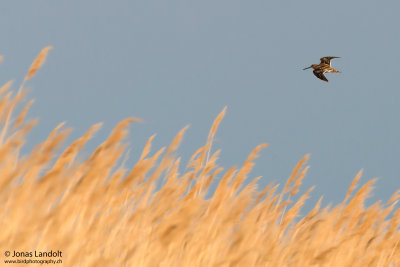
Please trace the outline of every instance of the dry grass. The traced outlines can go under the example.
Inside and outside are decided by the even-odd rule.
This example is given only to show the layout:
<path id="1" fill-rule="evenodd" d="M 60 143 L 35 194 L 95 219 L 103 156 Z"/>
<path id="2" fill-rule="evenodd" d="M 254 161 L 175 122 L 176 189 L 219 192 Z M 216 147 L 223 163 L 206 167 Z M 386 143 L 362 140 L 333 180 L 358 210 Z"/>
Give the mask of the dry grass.
<path id="1" fill-rule="evenodd" d="M 259 152 L 265 145 L 258 146 L 240 168 L 233 167 L 224 172 L 217 164 L 219 151 L 212 153 L 211 148 L 214 137 L 225 110 L 218 116 L 211 129 L 207 143 L 196 151 L 183 173 L 179 173 L 181 161 L 176 152 L 186 128 L 181 131 L 168 147 L 151 154 L 151 143 L 154 137 L 150 137 L 138 161 L 131 169 L 120 163 L 126 148 L 125 140 L 129 123 L 139 120 L 134 118 L 122 121 L 105 141 L 84 161 L 77 160 L 80 151 L 101 125 L 95 125 L 57 156 L 56 152 L 68 135 L 69 129 L 64 129 L 62 124 L 53 131 L 43 143 L 37 145 L 29 155 L 20 154 L 26 135 L 36 122 L 25 120 L 31 102 L 18 114 L 14 114 L 16 105 L 23 100 L 25 93 L 23 86 L 14 97 L 10 89 L 11 83 L 7 84 L 0 89 L 0 123 L 1 127 L 0 160 L 0 207 L 1 211 L 0 252 L 4 261 L 4 251 L 62 250 L 64 266 L 313 266 L 400 266 L 400 212 L 396 205 L 400 196 L 399 191 L 385 204 L 378 202 L 366 208 L 364 202 L 373 188 L 374 180 L 368 182 L 354 193 L 362 172 L 358 173 L 343 202 L 335 207 L 321 207 L 321 199 L 308 214 L 299 217 L 299 211 L 311 192 L 312 188 L 301 196 L 297 196 L 302 181 L 307 171 L 308 154 L 296 166 L 280 193 L 278 185 L 271 184 L 263 189 L 257 189 L 257 178 L 245 184 Z M 44 61 L 47 49 L 34 62 L 25 80 L 32 78 Z M 211 198 L 205 198 L 212 181 L 220 181 Z M 156 185 L 161 182 L 162 186 L 156 190 Z"/>

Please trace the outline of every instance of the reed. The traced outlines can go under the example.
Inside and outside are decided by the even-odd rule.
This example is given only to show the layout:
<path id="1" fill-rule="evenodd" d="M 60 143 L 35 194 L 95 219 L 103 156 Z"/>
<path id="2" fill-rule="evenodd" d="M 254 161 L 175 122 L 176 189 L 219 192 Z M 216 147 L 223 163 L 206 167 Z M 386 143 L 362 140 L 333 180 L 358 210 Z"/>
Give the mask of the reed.
<path id="1" fill-rule="evenodd" d="M 212 143 L 226 109 L 219 114 L 212 127 L 205 145 L 195 152 L 186 168 L 182 168 L 182 159 L 176 154 L 187 127 L 181 130 L 169 146 L 152 153 L 151 146 L 155 136 L 149 138 L 137 162 L 127 167 L 123 160 L 127 147 L 126 141 L 129 124 L 141 121 L 136 118 L 128 118 L 117 125 L 108 138 L 88 157 L 82 160 L 80 154 L 86 144 L 102 125 L 98 123 L 58 154 L 70 130 L 62 123 L 28 154 L 20 154 L 29 130 L 36 124 L 36 120 L 29 120 L 29 108 L 33 102 L 28 102 L 17 115 L 15 106 L 24 103 L 25 92 L 24 83 L 34 76 L 43 63 L 50 48 L 46 47 L 39 55 L 30 68 L 20 89 L 15 95 L 11 89 L 11 81 L 0 88 L 0 199 L 0 241 L 1 261 L 14 259 L 4 256 L 4 251 L 62 251 L 62 261 L 65 266 L 311 266 L 400 266 L 400 213 L 397 205 L 400 191 L 395 192 L 387 203 L 377 202 L 366 208 L 365 202 L 373 188 L 374 180 L 367 182 L 352 196 L 361 178 L 362 170 L 357 174 L 343 202 L 335 206 L 322 206 L 322 197 L 308 214 L 301 214 L 301 208 L 311 194 L 312 187 L 299 197 L 300 187 L 308 169 L 309 155 L 304 156 L 295 167 L 283 188 L 273 183 L 262 189 L 258 188 L 258 178 L 249 178 L 257 156 L 266 145 L 257 146 L 241 167 L 231 167 L 225 171 L 217 164 L 221 151 L 212 152 Z M 211 183 L 218 184 L 214 192 L 210 188 Z"/>

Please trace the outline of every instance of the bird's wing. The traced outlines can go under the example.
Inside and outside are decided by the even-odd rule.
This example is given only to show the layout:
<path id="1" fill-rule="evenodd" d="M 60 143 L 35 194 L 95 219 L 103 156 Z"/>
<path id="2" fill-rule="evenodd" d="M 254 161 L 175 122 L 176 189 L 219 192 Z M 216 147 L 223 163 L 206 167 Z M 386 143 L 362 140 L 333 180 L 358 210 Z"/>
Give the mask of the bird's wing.
<path id="1" fill-rule="evenodd" d="M 328 82 L 328 79 L 325 77 L 324 72 L 325 71 L 321 70 L 317 69 L 318 70 L 313 70 L 314 75 L 318 78 L 326 82 Z"/>
<path id="2" fill-rule="evenodd" d="M 324 57 L 320 58 L 321 64 L 326 64 L 330 65 L 331 58 L 332 59 L 336 58 L 340 58 L 341 57 L 332 56 L 330 57 Z"/>

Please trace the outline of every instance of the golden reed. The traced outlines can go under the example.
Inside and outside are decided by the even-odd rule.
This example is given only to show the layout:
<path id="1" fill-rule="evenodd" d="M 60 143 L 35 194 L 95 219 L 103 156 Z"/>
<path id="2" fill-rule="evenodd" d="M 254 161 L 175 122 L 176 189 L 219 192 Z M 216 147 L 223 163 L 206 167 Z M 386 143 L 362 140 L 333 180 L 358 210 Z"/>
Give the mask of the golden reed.
<path id="1" fill-rule="evenodd" d="M 151 136 L 134 166 L 126 166 L 123 160 L 127 146 L 125 141 L 129 124 L 141 121 L 133 117 L 122 121 L 105 141 L 85 160 L 77 159 L 84 146 L 102 125 L 97 123 L 60 153 L 55 152 L 62 146 L 70 130 L 62 124 L 55 128 L 44 142 L 37 144 L 29 155 L 21 155 L 26 136 L 37 120 L 26 120 L 31 101 L 17 115 L 14 107 L 24 101 L 25 91 L 23 85 L 15 96 L 10 90 L 10 81 L 0 89 L 0 123 L 1 127 L 0 158 L 0 208 L 1 214 L 0 249 L 1 261 L 17 259 L 62 261 L 63 266 L 327 266 L 400 266 L 400 212 L 397 206 L 400 191 L 396 192 L 387 203 L 378 202 L 368 207 L 363 204 L 373 188 L 374 180 L 368 182 L 354 193 L 362 173 L 357 174 L 343 202 L 336 206 L 321 207 L 322 197 L 309 213 L 300 215 L 301 208 L 313 189 L 298 197 L 299 188 L 308 169 L 308 155 L 300 159 L 282 190 L 274 183 L 258 190 L 257 178 L 246 182 L 259 152 L 265 145 L 258 145 L 241 167 L 232 167 L 225 171 L 216 164 L 221 151 L 211 152 L 211 146 L 218 127 L 225 113 L 225 108 L 214 122 L 205 145 L 196 151 L 185 169 L 181 167 L 181 161 L 176 152 L 187 128 L 183 129 L 168 147 L 151 154 L 151 144 L 155 136 Z M 45 47 L 31 66 L 23 82 L 31 79 L 42 65 L 50 47 Z M 218 185 L 211 197 L 207 195 L 213 182 Z"/>

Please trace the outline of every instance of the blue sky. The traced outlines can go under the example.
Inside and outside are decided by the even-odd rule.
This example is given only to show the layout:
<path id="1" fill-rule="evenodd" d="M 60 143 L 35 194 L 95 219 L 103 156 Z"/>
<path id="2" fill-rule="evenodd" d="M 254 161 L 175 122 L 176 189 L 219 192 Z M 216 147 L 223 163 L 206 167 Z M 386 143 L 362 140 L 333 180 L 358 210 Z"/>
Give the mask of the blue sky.
<path id="1" fill-rule="evenodd" d="M 225 105 L 229 108 L 220 128 L 214 148 L 222 149 L 220 165 L 226 168 L 242 164 L 253 148 L 261 143 L 269 143 L 270 147 L 263 151 L 253 172 L 253 176 L 264 176 L 259 185 L 264 186 L 272 181 L 284 183 L 297 161 L 306 154 L 311 152 L 310 169 L 302 187 L 303 191 L 314 185 L 318 186 L 312 194 L 316 199 L 321 195 L 325 195 L 325 203 L 342 200 L 355 174 L 364 167 L 362 182 L 379 177 L 373 199 L 386 199 L 399 188 L 400 93 L 397 79 L 399 75 L 400 19 L 397 12 L 400 8 L 399 1 L 295 1 L 237 1 L 233 0 L 171 1 L 94 1 L 39 0 L 22 3 L 15 1 L 3 1 L 0 11 L 0 29 L 3 37 L 0 46 L 0 53 L 5 59 L 1 66 L 0 78 L 3 84 L 10 79 L 21 81 L 31 62 L 42 48 L 48 45 L 54 46 L 45 65 L 29 84 L 32 89 L 29 96 L 36 100 L 29 116 L 40 118 L 40 123 L 30 135 L 30 145 L 44 140 L 52 129 L 62 121 L 75 128 L 70 140 L 80 137 L 93 123 L 104 122 L 103 128 L 89 145 L 88 150 L 92 149 L 105 139 L 113 127 L 124 118 L 134 116 L 142 118 L 146 123 L 132 125 L 130 139 L 133 158 L 140 152 L 150 134 L 157 133 L 153 150 L 168 144 L 184 125 L 190 125 L 179 153 L 186 159 L 204 143 L 213 120 Z M 319 61 L 321 56 L 341 56 L 331 62 L 342 74 L 327 74 L 329 84 L 316 79 L 311 72 L 301 69 Z"/>

